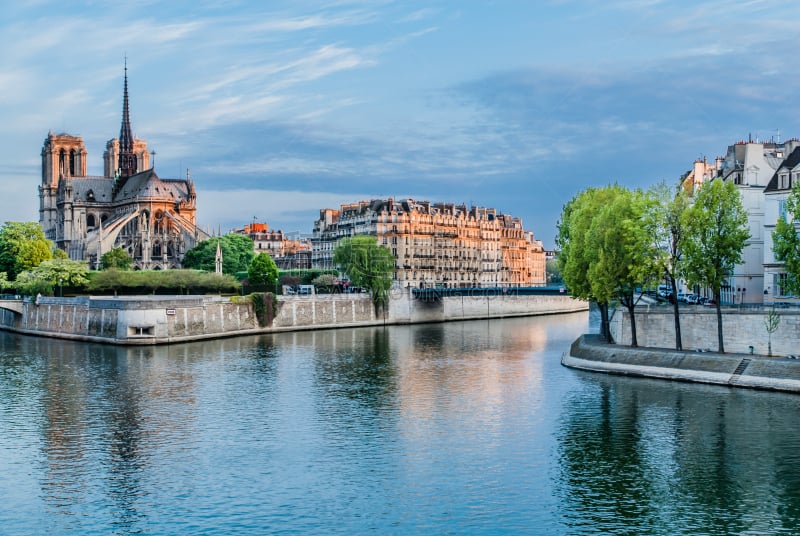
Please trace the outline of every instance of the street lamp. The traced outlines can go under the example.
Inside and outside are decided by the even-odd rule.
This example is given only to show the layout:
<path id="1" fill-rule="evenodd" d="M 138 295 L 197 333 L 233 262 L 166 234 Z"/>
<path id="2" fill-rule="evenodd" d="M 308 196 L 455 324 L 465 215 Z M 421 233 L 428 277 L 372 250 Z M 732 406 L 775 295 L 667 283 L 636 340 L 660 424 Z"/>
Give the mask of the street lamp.
<path id="1" fill-rule="evenodd" d="M 61 277 L 59 280 L 59 287 L 60 293 L 59 291 L 60 297 L 63 297 L 63 280 Z"/>

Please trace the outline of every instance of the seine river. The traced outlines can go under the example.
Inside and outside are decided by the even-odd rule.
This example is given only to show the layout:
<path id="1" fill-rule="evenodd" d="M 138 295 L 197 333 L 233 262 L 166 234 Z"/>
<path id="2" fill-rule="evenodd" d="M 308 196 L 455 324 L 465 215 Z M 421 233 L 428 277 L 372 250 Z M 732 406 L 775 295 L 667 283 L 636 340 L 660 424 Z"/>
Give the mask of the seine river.
<path id="1" fill-rule="evenodd" d="M 777 534 L 800 533 L 800 396 L 583 373 L 560 366 L 560 355 L 587 326 L 587 313 L 570 315 L 395 327 L 290 333 L 147 348 L 124 348 L 0 334 L 0 534 Z"/>

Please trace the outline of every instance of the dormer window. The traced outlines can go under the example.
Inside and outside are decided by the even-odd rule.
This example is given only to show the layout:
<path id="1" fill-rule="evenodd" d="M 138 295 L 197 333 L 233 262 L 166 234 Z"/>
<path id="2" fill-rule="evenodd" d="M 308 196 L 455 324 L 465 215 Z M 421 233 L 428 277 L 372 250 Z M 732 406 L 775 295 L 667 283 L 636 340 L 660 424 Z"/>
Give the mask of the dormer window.
<path id="1" fill-rule="evenodd" d="M 94 191 L 90 189 L 87 193 L 86 196 L 87 201 L 95 201 L 95 196 L 93 192 Z"/>
<path id="2" fill-rule="evenodd" d="M 786 173 L 780 173 L 779 176 L 779 181 L 778 188 L 781 189 L 787 189 L 791 187 L 791 183 L 789 178 L 789 174 L 788 172 Z"/>

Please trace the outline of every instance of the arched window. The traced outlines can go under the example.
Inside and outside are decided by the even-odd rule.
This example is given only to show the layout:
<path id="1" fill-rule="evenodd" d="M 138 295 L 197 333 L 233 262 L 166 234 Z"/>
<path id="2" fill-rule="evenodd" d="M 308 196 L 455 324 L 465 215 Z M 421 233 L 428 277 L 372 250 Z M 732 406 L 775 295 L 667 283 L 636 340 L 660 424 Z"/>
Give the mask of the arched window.
<path id="1" fill-rule="evenodd" d="M 69 175 L 71 176 L 75 176 L 77 175 L 76 168 L 75 149 L 71 149 L 69 155 Z"/>
<path id="2" fill-rule="evenodd" d="M 154 214 L 153 231 L 154 233 L 159 234 L 163 232 L 163 211 L 159 211 Z"/>
<path id="3" fill-rule="evenodd" d="M 59 173 L 62 175 L 66 175 L 66 153 L 65 149 L 61 148 L 59 155 Z"/>
<path id="4" fill-rule="evenodd" d="M 162 250 L 161 243 L 159 242 L 155 242 L 152 249 L 152 253 L 153 257 L 160 257 L 162 254 Z"/>
<path id="5" fill-rule="evenodd" d="M 94 228 L 96 224 L 95 216 L 92 214 L 88 214 L 86 220 L 86 224 L 88 229 Z"/>

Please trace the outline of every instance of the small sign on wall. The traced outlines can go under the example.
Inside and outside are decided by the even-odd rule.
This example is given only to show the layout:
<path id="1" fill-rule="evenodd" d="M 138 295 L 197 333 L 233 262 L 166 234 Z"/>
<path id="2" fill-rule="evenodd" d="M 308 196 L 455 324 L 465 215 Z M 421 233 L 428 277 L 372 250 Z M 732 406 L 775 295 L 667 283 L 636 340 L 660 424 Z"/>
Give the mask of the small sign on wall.
<path id="1" fill-rule="evenodd" d="M 176 310 L 172 308 L 167 308 L 166 311 L 166 315 L 170 316 L 176 314 Z"/>

